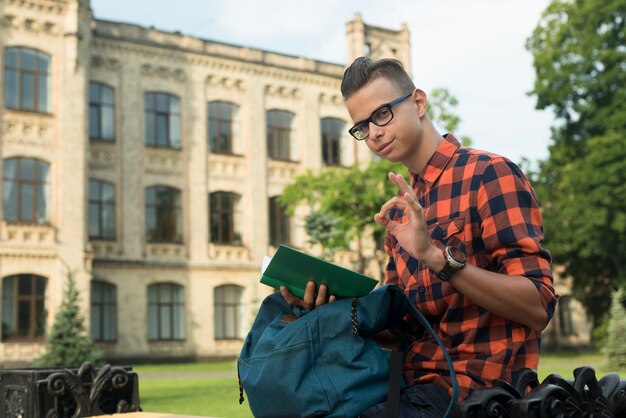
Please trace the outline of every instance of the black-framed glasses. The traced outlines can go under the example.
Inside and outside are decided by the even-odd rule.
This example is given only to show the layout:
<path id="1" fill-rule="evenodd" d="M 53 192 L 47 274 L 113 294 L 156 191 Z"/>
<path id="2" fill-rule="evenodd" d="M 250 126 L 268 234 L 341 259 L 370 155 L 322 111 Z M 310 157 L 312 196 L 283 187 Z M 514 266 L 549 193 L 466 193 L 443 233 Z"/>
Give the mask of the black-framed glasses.
<path id="1" fill-rule="evenodd" d="M 363 121 L 359 122 L 349 129 L 349 133 L 357 140 L 361 141 L 367 138 L 369 134 L 369 122 L 373 123 L 378 126 L 384 126 L 390 123 L 394 116 L 392 111 L 392 107 L 405 100 L 412 95 L 411 91 L 386 104 L 381 106 L 372 112 L 369 118 Z"/>

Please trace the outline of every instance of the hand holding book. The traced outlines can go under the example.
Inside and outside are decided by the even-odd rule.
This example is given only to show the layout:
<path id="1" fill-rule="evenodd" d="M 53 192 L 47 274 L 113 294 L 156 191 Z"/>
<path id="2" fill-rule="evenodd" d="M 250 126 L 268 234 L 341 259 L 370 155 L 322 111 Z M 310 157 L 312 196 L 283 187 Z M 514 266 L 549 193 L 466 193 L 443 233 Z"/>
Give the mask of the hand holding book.
<path id="1" fill-rule="evenodd" d="M 362 274 L 310 255 L 304 253 L 282 244 L 268 263 L 264 260 L 260 282 L 278 289 L 283 286 L 296 297 L 303 299 L 307 285 L 311 280 L 319 292 L 321 284 L 328 288 L 326 295 L 332 295 L 339 299 L 343 298 L 358 297 L 368 294 L 376 285 L 378 281 Z"/>

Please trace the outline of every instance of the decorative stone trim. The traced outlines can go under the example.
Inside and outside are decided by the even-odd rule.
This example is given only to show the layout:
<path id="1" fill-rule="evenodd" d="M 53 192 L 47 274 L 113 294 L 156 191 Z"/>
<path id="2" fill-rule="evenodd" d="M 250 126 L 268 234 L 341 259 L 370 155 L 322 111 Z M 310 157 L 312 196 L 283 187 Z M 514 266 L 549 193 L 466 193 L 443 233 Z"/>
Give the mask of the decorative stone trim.
<path id="1" fill-rule="evenodd" d="M 298 174 L 299 168 L 299 164 L 295 162 L 278 161 L 274 160 L 268 160 L 268 179 L 270 183 L 283 184 L 285 185 L 290 183 L 293 178 Z"/>
<path id="2" fill-rule="evenodd" d="M 331 104 L 339 106 L 343 105 L 343 100 L 341 96 L 342 95 L 327 93 L 320 93 L 319 98 L 319 103 L 324 104 Z"/>
<path id="3" fill-rule="evenodd" d="M 119 72 L 121 68 L 121 64 L 117 59 L 113 58 L 108 58 L 97 55 L 91 56 L 91 68 L 100 69 L 106 70 L 112 72 Z"/>
<path id="4" fill-rule="evenodd" d="M 183 176 L 183 165 L 179 150 L 155 149 L 146 149 L 145 168 L 145 173 L 160 176 Z"/>
<path id="5" fill-rule="evenodd" d="M 11 6 L 16 6 L 20 7 L 24 9 L 28 9 L 40 12 L 53 13 L 60 15 L 66 12 L 67 0 L 59 0 L 52 2 L 48 1 L 26 0 L 6 0 L 7 4 Z"/>
<path id="6" fill-rule="evenodd" d="M 49 121 L 47 116 L 42 117 L 38 115 L 16 117 L 11 115 L 4 118 L 4 132 L 2 138 L 2 142 L 7 145 L 13 145 L 47 149 L 53 148 L 53 126 Z"/>
<path id="7" fill-rule="evenodd" d="M 186 257 L 186 253 L 184 244 L 164 243 L 146 243 L 145 253 L 145 257 L 152 260 L 175 261 L 183 261 Z"/>
<path id="8" fill-rule="evenodd" d="M 251 260 L 251 252 L 249 248 L 241 246 L 234 246 L 222 245 L 210 243 L 208 246 L 208 257 L 216 261 L 226 261 L 231 262 L 235 261 L 242 262 L 247 262 Z"/>
<path id="9" fill-rule="evenodd" d="M 245 161 L 242 157 L 214 154 L 209 154 L 208 159 L 208 178 L 215 180 L 232 180 L 243 181 L 246 174 L 246 168 Z"/>
<path id="10" fill-rule="evenodd" d="M 116 155 L 114 150 L 110 149 L 104 149 L 104 147 L 95 146 L 91 146 L 89 151 L 90 155 L 88 166 L 90 170 L 115 170 L 117 166 L 117 160 Z"/>
<path id="11" fill-rule="evenodd" d="M 32 248 L 37 247 L 46 247 L 58 244 L 57 243 L 57 229 L 50 225 L 31 224 L 21 223 L 10 223 L 2 221 L 0 224 L 3 228 L 0 228 L 0 240 L 8 244 L 26 245 Z"/>
<path id="12" fill-rule="evenodd" d="M 141 65 L 140 73 L 144 76 L 160 78 L 165 80 L 172 79 L 179 82 L 184 82 L 187 78 L 186 74 L 184 70 L 179 68 L 174 69 L 163 66 L 155 66 L 151 64 L 145 63 Z"/>
<path id="13" fill-rule="evenodd" d="M 213 88 L 223 88 L 229 90 L 235 90 L 241 92 L 245 91 L 246 86 L 245 81 L 239 78 L 225 77 L 214 75 L 210 75 L 206 77 L 207 85 Z"/>
<path id="14" fill-rule="evenodd" d="M 114 258 L 120 256 L 121 250 L 118 243 L 114 241 L 98 241 L 92 240 L 90 243 L 93 253 L 93 258 L 102 258 L 107 259 Z"/>
<path id="15" fill-rule="evenodd" d="M 301 98 L 301 94 L 300 90 L 296 87 L 292 87 L 273 85 L 269 84 L 265 86 L 265 93 L 267 96 L 283 98 L 291 99 L 296 100 Z"/>

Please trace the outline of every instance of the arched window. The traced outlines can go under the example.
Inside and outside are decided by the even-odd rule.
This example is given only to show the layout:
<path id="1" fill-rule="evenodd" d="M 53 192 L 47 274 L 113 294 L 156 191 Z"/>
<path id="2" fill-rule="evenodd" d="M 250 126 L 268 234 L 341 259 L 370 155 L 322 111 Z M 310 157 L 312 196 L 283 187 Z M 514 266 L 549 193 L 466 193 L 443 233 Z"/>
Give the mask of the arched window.
<path id="1" fill-rule="evenodd" d="M 116 341 L 117 337 L 117 309 L 116 286 L 102 281 L 91 281 L 91 296 L 90 327 L 92 340 L 105 342 Z"/>
<path id="2" fill-rule="evenodd" d="M 152 341 L 185 340 L 185 319 L 184 288 L 180 285 L 169 283 L 160 283 L 148 286 L 148 340 Z"/>
<path id="3" fill-rule="evenodd" d="M 219 101 L 213 101 L 208 103 L 208 141 L 210 151 L 214 153 L 229 154 L 234 153 L 234 146 L 235 136 L 238 132 L 239 124 L 238 115 L 239 109 L 237 105 L 231 103 Z"/>
<path id="4" fill-rule="evenodd" d="M 45 223 L 49 222 L 50 192 L 50 169 L 48 163 L 34 158 L 15 157 L 6 159 L 3 163 L 3 192 L 4 220 L 12 222 Z"/>
<path id="5" fill-rule="evenodd" d="M 323 118 L 321 121 L 322 143 L 322 154 L 323 162 L 327 165 L 339 165 L 343 164 L 345 158 L 342 154 L 342 140 L 345 129 L 345 122 L 339 119 L 333 118 Z"/>
<path id="6" fill-rule="evenodd" d="M 154 186 L 146 188 L 145 199 L 145 214 L 146 236 L 147 241 L 152 242 L 166 242 L 181 243 L 183 239 L 182 230 L 182 218 L 181 193 L 178 189 L 166 186 Z"/>
<path id="7" fill-rule="evenodd" d="M 115 187 L 113 183 L 94 179 L 89 179 L 89 239 L 114 240 L 116 236 L 115 195 Z"/>
<path id="8" fill-rule="evenodd" d="M 225 285 L 214 288 L 215 334 L 215 340 L 234 339 L 244 339 L 246 334 L 244 309 L 243 300 L 243 288 L 235 285 Z"/>
<path id="9" fill-rule="evenodd" d="M 242 245 L 241 228 L 240 195 L 228 192 L 212 192 L 209 199 L 210 237 L 210 243 L 233 245 Z"/>
<path id="10" fill-rule="evenodd" d="M 270 239 L 270 245 L 277 247 L 281 244 L 289 245 L 291 240 L 290 218 L 286 213 L 284 208 L 280 203 L 279 196 L 269 198 L 269 225 L 270 229 L 269 233 Z"/>
<path id="11" fill-rule="evenodd" d="M 5 277 L 2 284 L 2 341 L 25 341 L 41 339 L 45 336 L 46 321 L 45 296 L 47 278 L 31 274 L 21 274 Z"/>
<path id="12" fill-rule="evenodd" d="M 96 82 L 90 82 L 89 87 L 89 137 L 96 140 L 111 141 L 115 140 L 115 97 L 113 88 L 104 84 Z"/>
<path id="13" fill-rule="evenodd" d="M 37 50 L 23 47 L 10 47 L 5 49 L 4 60 L 4 103 L 6 107 L 12 109 L 45 113 L 51 113 L 50 96 L 50 56 Z"/>
<path id="14" fill-rule="evenodd" d="M 180 148 L 181 144 L 181 122 L 180 101 L 178 97 L 167 93 L 151 92 L 145 94 L 145 144 L 152 146 L 159 147 Z"/>
<path id="15" fill-rule="evenodd" d="M 268 110 L 266 114 L 267 136 L 268 156 L 273 159 L 284 160 L 292 160 L 292 149 L 295 136 L 294 121 L 295 118 L 293 113 L 282 110 Z"/>

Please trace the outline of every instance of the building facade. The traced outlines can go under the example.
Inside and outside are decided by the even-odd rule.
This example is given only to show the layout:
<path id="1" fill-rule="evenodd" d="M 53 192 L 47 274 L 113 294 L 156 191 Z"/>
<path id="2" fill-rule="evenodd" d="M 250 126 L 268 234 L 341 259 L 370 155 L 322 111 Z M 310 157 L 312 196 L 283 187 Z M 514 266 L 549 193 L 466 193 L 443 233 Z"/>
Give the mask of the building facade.
<path id="1" fill-rule="evenodd" d="M 95 19 L 88 0 L 5 0 L 0 2 L 1 95 L 0 153 L 3 176 L 0 233 L 1 320 L 0 363 L 27 362 L 39 356 L 61 300 L 68 270 L 75 272 L 90 331 L 110 359 L 231 356 L 238 353 L 257 306 L 270 289 L 258 283 L 260 260 L 282 242 L 306 248 L 300 213 L 287 218 L 276 199 L 294 176 L 306 170 L 370 161 L 370 153 L 347 135 L 348 116 L 338 88 L 345 66 L 211 41 L 129 24 Z M 347 26 L 348 61 L 367 52 L 376 57 L 393 53 L 408 64 L 409 36 L 406 26 L 397 31 L 365 25 L 358 14 Z"/>
<path id="2" fill-rule="evenodd" d="M 75 271 L 82 305 L 92 335 L 110 359 L 202 358 L 237 355 L 260 302 L 272 290 L 258 283 L 260 260 L 282 242 L 307 249 L 302 223 L 304 211 L 287 218 L 277 201 L 284 187 L 299 173 L 338 165 L 367 164 L 372 154 L 346 134 L 350 120 L 339 91 L 343 65 L 222 43 L 94 17 L 88 0 L 1 0 L 0 5 L 0 98 L 0 170 L 3 174 L 0 211 L 0 364 L 27 363 L 40 355 L 62 297 L 68 271 Z M 366 25 L 358 14 L 346 25 L 347 63 L 362 55 L 399 58 L 410 70 L 409 28 L 394 30 Z"/>

